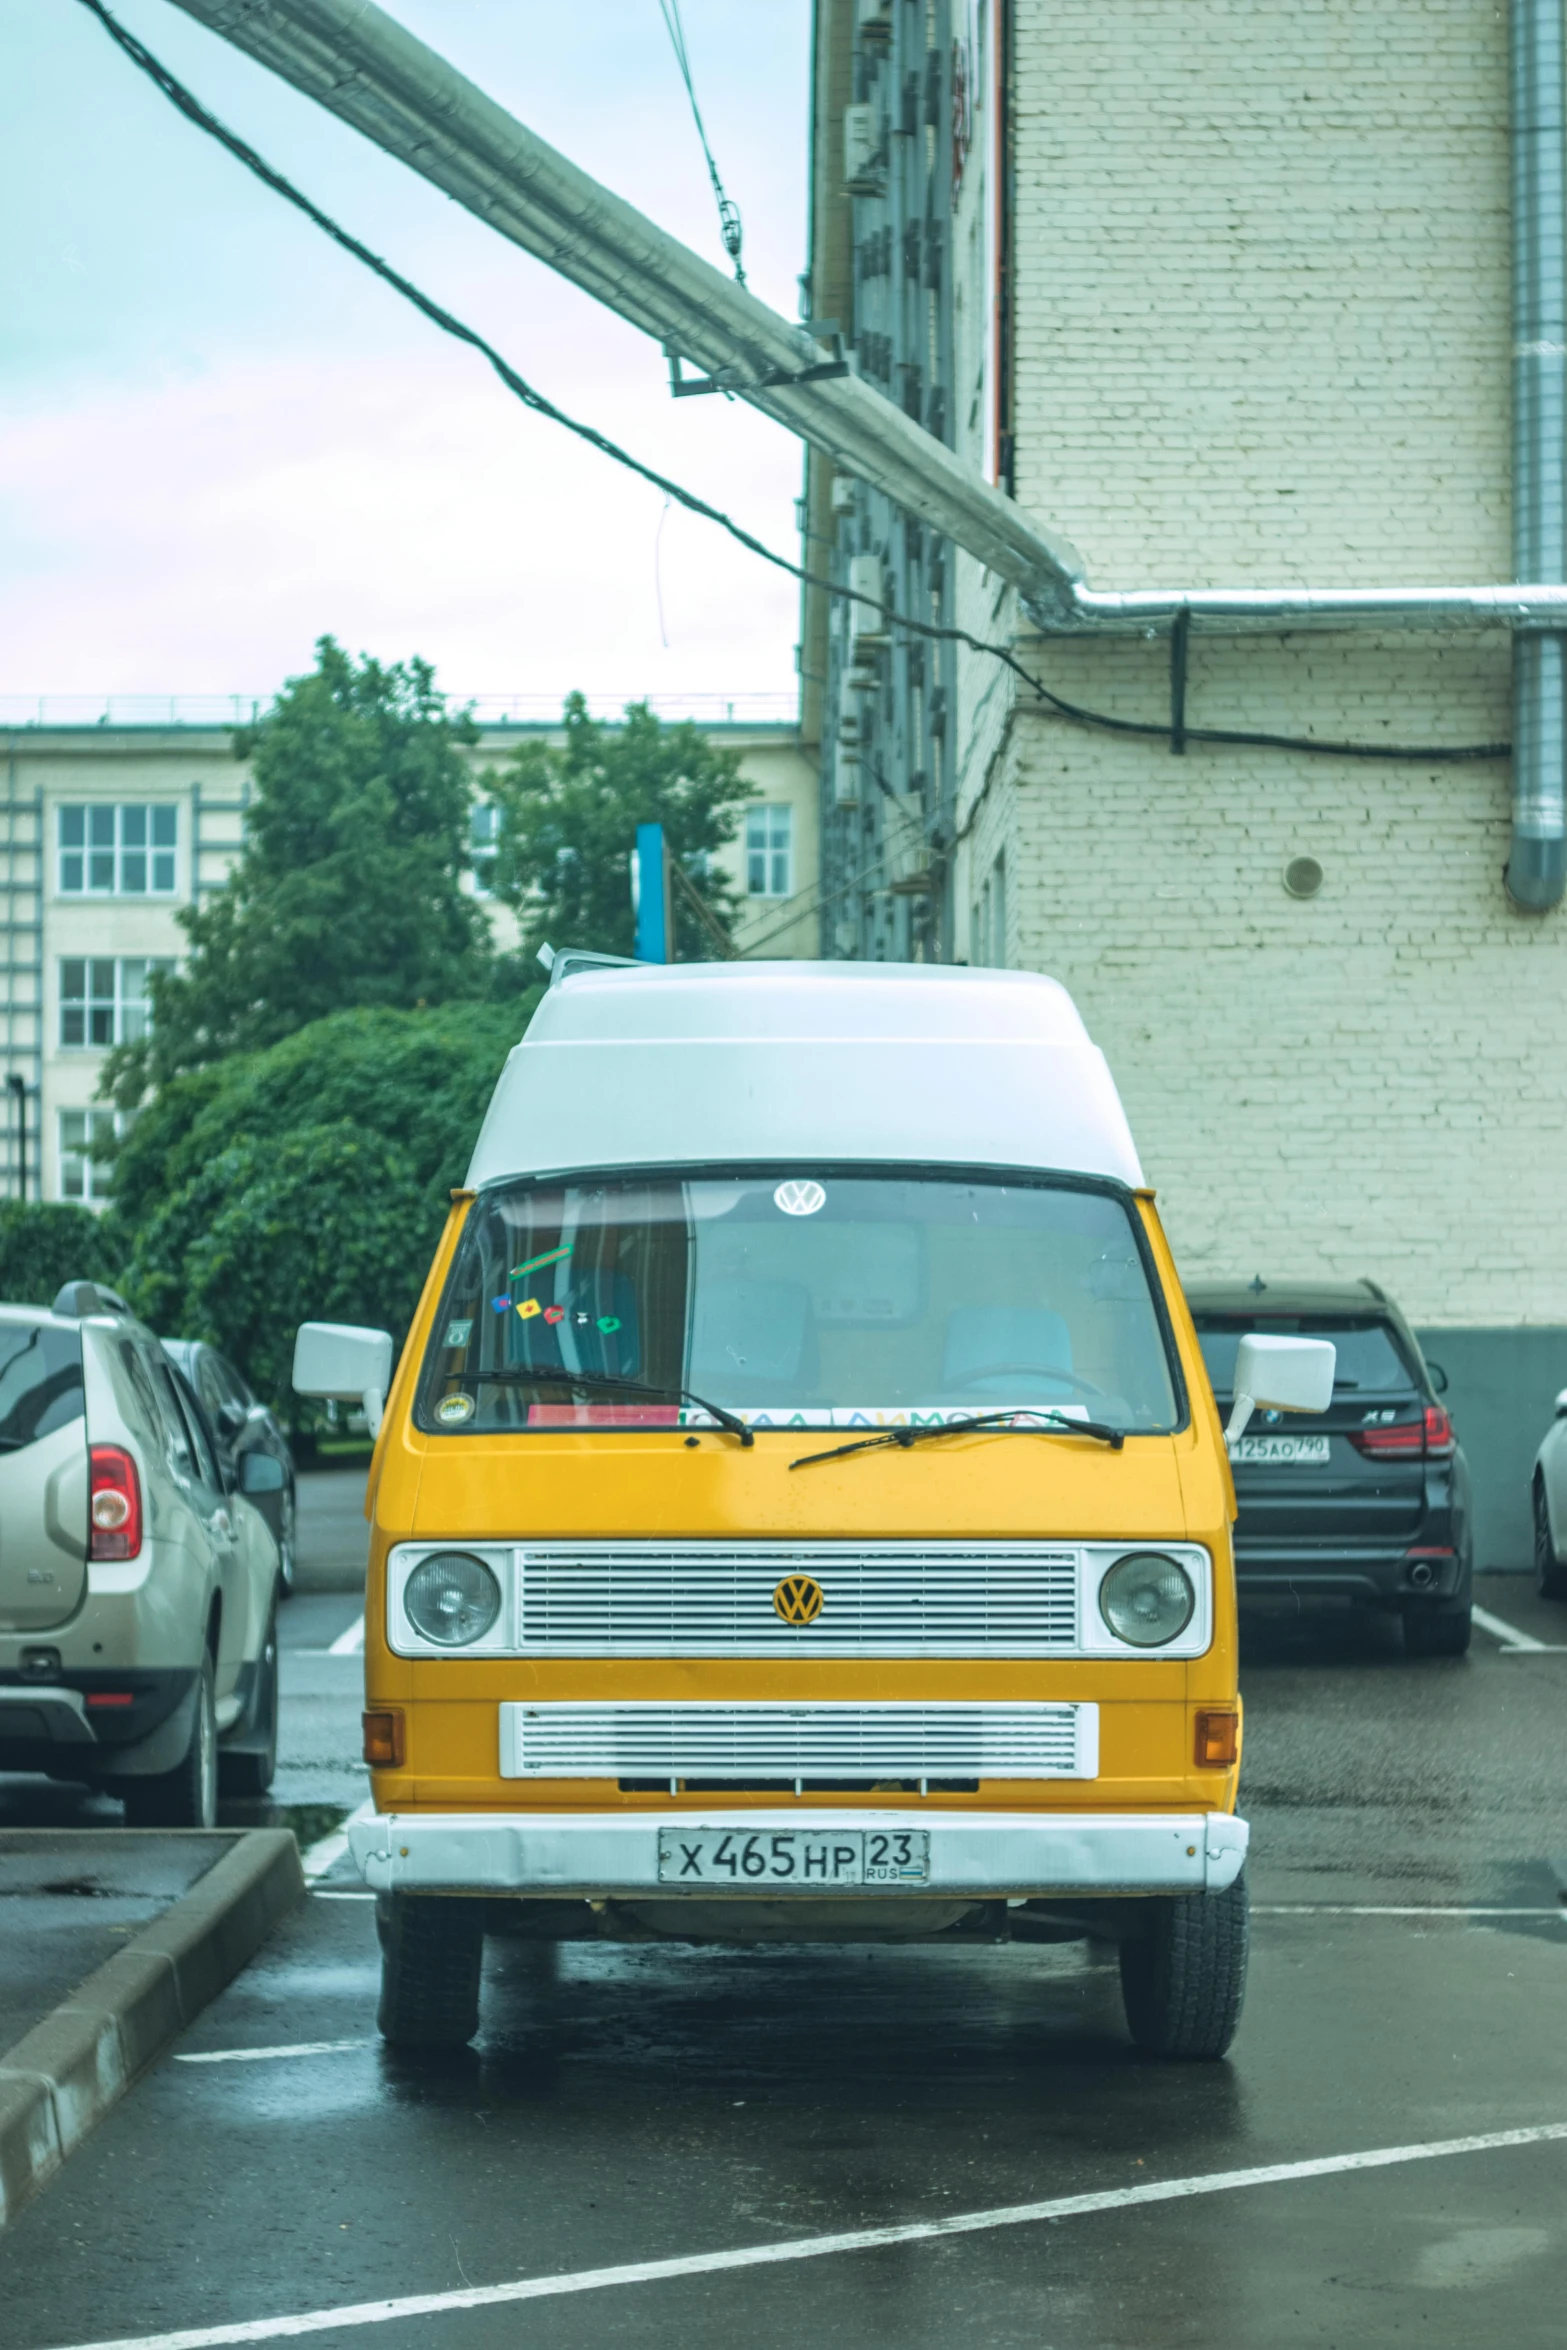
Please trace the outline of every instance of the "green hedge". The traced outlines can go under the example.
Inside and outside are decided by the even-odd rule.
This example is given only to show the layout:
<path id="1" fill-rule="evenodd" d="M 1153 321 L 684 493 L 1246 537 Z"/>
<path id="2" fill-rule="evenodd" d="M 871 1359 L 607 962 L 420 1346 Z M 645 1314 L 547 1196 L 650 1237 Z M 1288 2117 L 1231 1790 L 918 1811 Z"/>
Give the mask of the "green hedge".
<path id="1" fill-rule="evenodd" d="M 0 1202 L 0 1302 L 48 1306 L 65 1282 L 75 1279 L 100 1279 L 116 1284 L 118 1261 L 115 1243 L 91 1210 L 69 1203 L 22 1203 Z"/>
<path id="2" fill-rule="evenodd" d="M 262 1395 L 292 1419 L 300 1415 L 288 1383 L 295 1328 L 304 1319 L 355 1321 L 387 1328 L 402 1342 L 454 1187 L 460 1184 L 501 1064 L 525 1026 L 537 993 L 510 1003 L 476 1002 L 416 1011 L 355 1010 L 317 1022 L 261 1053 L 237 1055 L 168 1085 L 142 1114 L 118 1153 L 104 1240 L 123 1270 L 123 1287 L 135 1308 L 161 1335 L 207 1338 L 232 1355 Z"/>

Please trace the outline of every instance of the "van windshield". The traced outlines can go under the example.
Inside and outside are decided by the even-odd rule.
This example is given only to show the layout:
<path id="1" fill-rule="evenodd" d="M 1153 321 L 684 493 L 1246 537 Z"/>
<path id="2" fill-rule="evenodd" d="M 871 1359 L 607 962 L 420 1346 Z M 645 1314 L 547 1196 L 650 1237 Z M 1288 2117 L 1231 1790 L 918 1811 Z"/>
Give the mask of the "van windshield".
<path id="1" fill-rule="evenodd" d="M 1041 1405 L 1141 1434 L 1173 1430 L 1185 1412 L 1149 1257 L 1127 1201 L 1116 1189 L 1057 1179 L 780 1168 L 712 1169 L 495 1186 L 472 1207 L 424 1367 L 416 1416 L 430 1432 L 708 1424 L 697 1397 L 715 1402 L 756 1426 L 891 1426 Z"/>

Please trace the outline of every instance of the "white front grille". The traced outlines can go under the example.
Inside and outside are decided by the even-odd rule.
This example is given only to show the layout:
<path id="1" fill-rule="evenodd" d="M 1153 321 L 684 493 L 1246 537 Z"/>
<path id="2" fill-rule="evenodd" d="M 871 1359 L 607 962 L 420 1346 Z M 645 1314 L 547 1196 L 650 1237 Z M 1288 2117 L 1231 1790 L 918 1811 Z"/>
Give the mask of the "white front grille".
<path id="1" fill-rule="evenodd" d="M 1047 1779 L 1096 1776 L 1098 1708 L 1093 1704 L 917 1703 L 818 1704 L 623 1701 L 507 1703 L 500 1706 L 501 1770 L 503 1777 L 713 1779 L 744 1785 L 772 1779 Z"/>
<path id="2" fill-rule="evenodd" d="M 1078 1640 L 1079 1553 L 1075 1547 L 1012 1543 L 813 1543 L 531 1544 L 517 1553 L 519 1647 L 526 1652 L 586 1655 L 1050 1655 L 1071 1652 Z M 792 1575 L 809 1575 L 823 1588 L 824 1606 L 813 1624 L 795 1629 L 781 1620 L 772 1603 L 776 1586 Z"/>

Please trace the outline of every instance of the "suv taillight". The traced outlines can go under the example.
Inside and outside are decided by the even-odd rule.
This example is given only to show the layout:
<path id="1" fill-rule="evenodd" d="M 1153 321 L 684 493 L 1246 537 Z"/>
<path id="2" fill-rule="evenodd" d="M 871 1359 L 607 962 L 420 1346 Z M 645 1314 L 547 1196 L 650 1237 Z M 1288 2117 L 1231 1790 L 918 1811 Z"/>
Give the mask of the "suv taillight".
<path id="1" fill-rule="evenodd" d="M 97 1444 L 91 1448 L 90 1523 L 90 1557 L 95 1560 L 124 1560 L 136 1557 L 142 1545 L 142 1500 L 138 1472 L 132 1456 L 123 1447 Z"/>
<path id="2" fill-rule="evenodd" d="M 1353 1446 L 1368 1456 L 1402 1458 L 1451 1455 L 1456 1450 L 1456 1437 L 1449 1414 L 1441 1406 L 1427 1405 L 1420 1419 L 1388 1425 L 1366 1427 L 1348 1432 Z"/>
<path id="3" fill-rule="evenodd" d="M 1456 1435 L 1449 1413 L 1441 1406 L 1431 1405 L 1426 1407 L 1424 1415 L 1425 1452 L 1429 1455 L 1444 1456 L 1453 1454 L 1456 1449 Z"/>

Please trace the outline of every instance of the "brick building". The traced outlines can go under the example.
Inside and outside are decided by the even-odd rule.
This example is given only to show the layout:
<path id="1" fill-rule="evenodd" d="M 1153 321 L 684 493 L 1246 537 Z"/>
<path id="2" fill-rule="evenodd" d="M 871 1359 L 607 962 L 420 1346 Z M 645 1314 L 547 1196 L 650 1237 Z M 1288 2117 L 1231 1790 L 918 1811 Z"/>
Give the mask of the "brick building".
<path id="1" fill-rule="evenodd" d="M 1507 631 L 1194 629 L 1141 636 L 1041 635 L 1009 591 L 908 535 L 894 509 L 813 461 L 808 518 L 847 580 L 869 558 L 911 609 L 1004 644 L 1058 697 L 1153 730 L 1142 736 L 1068 722 L 986 655 L 957 653 L 941 718 L 952 768 L 902 749 L 930 728 L 932 688 L 815 602 L 806 607 L 807 718 L 823 739 L 823 902 L 836 901 L 838 952 L 928 953 L 1050 971 L 1068 984 L 1113 1065 L 1187 1276 L 1373 1276 L 1395 1293 L 1451 1371 L 1460 1426 L 1482 1479 L 1482 1562 L 1524 1563 L 1528 1464 L 1567 1372 L 1567 912 L 1522 912 L 1508 896 L 1510 759 L 1379 759 L 1173 740 L 1183 692 L 1185 725 L 1369 746 L 1506 745 L 1512 730 L 1512 642 Z M 811 298 L 884 373 L 882 386 L 1082 552 L 1097 588 L 1395 587 L 1498 583 L 1512 578 L 1509 15 L 1486 0 L 976 0 L 819 0 Z"/>

